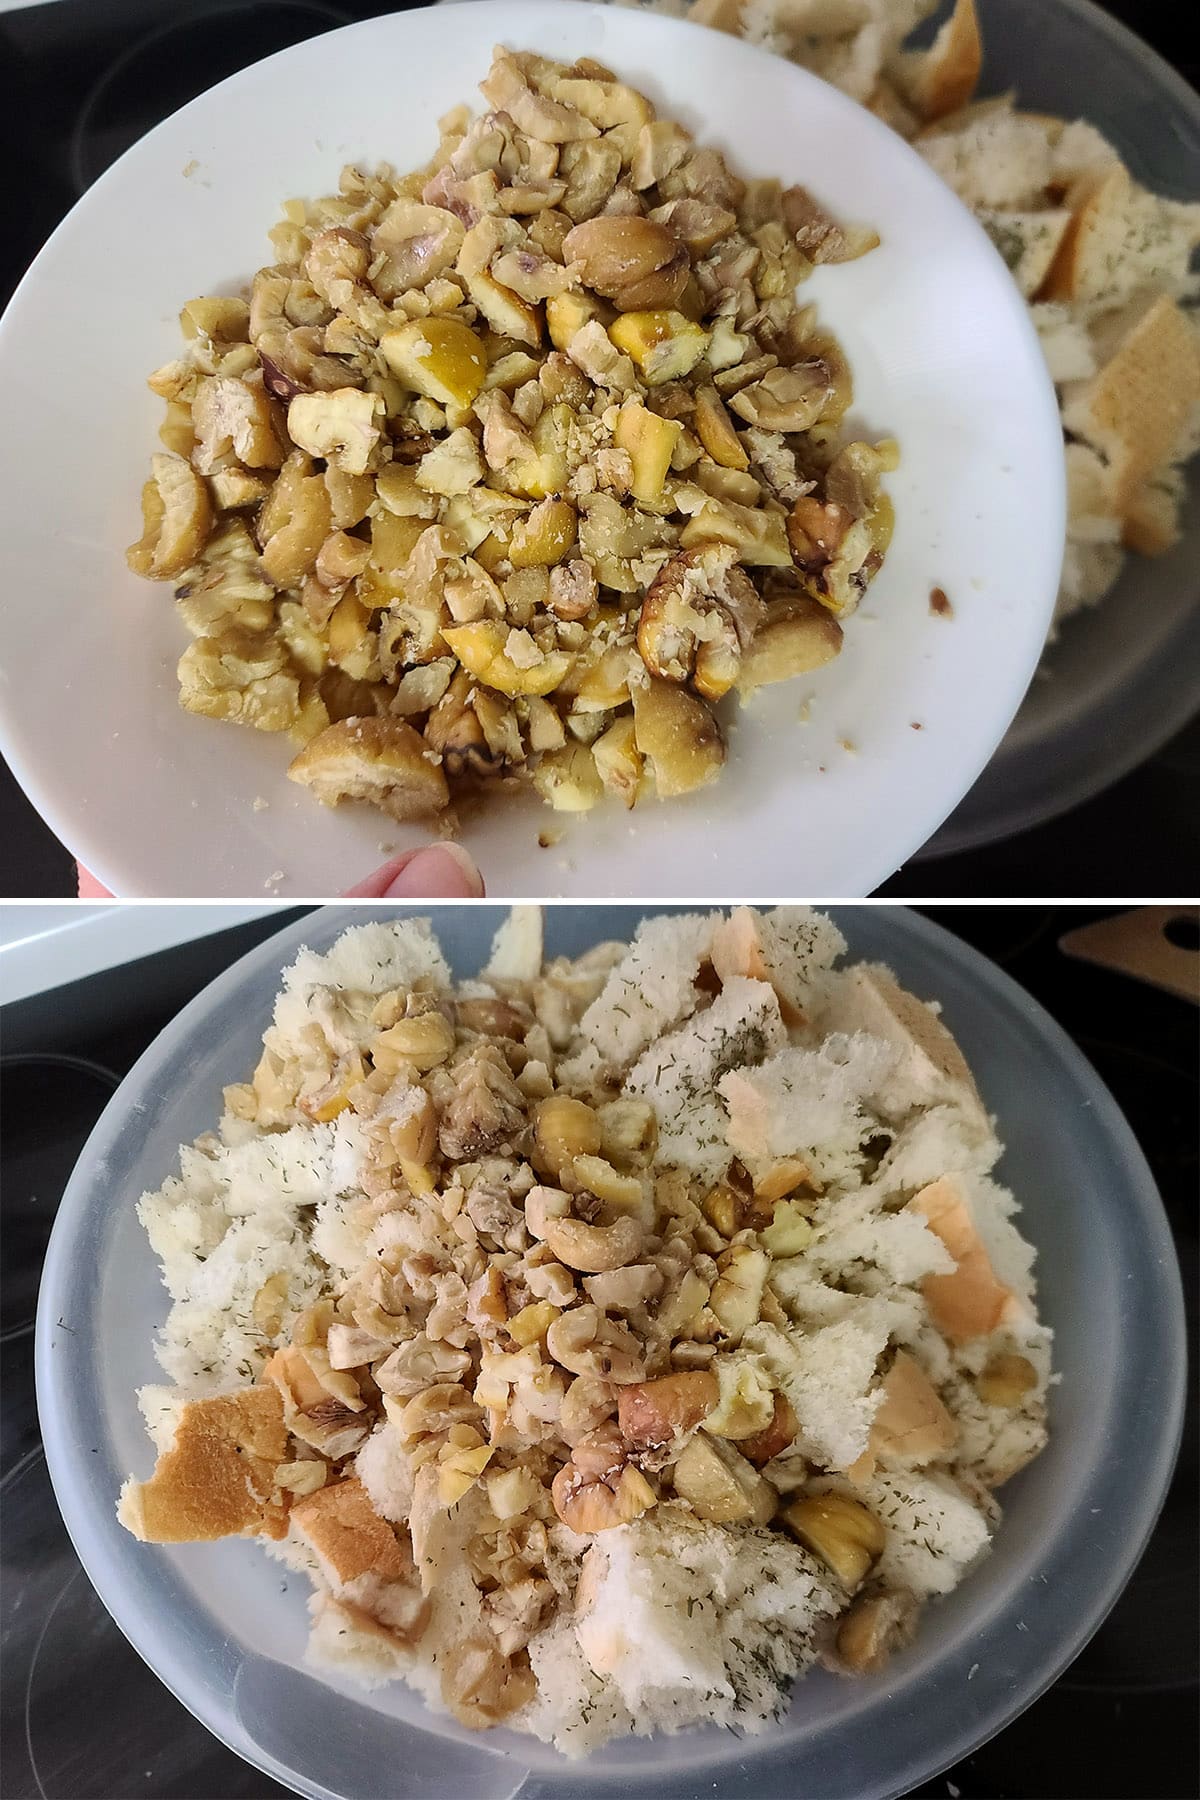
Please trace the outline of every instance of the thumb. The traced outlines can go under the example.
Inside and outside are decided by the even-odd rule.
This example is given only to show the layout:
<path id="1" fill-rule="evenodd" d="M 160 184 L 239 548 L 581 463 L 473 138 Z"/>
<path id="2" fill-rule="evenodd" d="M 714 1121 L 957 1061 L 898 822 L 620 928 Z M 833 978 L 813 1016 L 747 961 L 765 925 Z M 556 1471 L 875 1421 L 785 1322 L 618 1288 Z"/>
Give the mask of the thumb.
<path id="1" fill-rule="evenodd" d="M 78 896 L 81 900 L 94 899 L 112 899 L 113 895 L 105 888 L 98 881 L 82 864 L 76 862 Z"/>
<path id="2" fill-rule="evenodd" d="M 394 857 L 365 880 L 346 890 L 346 898 L 481 898 L 485 891 L 482 876 L 470 855 L 458 844 L 438 843 Z"/>

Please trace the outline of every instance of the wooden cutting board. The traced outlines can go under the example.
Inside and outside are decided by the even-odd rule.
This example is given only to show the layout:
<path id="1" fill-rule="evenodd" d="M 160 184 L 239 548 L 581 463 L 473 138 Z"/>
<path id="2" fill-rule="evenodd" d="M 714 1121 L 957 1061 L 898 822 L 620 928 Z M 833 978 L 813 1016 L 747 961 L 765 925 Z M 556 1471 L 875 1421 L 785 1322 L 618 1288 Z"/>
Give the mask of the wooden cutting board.
<path id="1" fill-rule="evenodd" d="M 1068 956 L 1130 975 L 1200 1006 L 1200 907 L 1184 906 L 1143 906 L 1068 932 L 1058 942 Z"/>

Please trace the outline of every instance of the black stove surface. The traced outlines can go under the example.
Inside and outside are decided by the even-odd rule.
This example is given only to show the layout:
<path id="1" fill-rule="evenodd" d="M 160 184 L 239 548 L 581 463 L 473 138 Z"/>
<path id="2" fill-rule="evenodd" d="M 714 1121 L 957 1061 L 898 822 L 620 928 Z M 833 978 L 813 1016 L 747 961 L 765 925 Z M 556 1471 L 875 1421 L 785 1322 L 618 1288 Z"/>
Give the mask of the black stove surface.
<path id="1" fill-rule="evenodd" d="M 50 1222 L 76 1152 L 116 1081 L 180 1006 L 235 957 L 297 914 L 288 912 L 150 959 L 119 984 L 125 999 L 98 1034 L 74 1037 L 71 1020 L 106 1015 L 74 990 L 0 1014 L 9 1053 L 0 1059 L 3 1142 L 2 1440 L 0 1502 L 3 1511 L 0 1721 L 0 1793 L 8 1800 L 263 1800 L 287 1793 L 222 1747 L 160 1685 L 110 1621 L 74 1557 L 55 1505 L 37 1435 L 32 1366 L 33 1299 Z M 1168 1800 L 1196 1795 L 1198 1438 L 1194 1367 L 1183 1448 L 1162 1517 L 1126 1592 L 1092 1642 L 1041 1700 L 981 1750 L 909 1798 L 960 1796 L 967 1800 Z M 1157 1177 L 1180 1256 L 1193 1341 L 1197 1322 L 1197 1042 L 1195 1010 L 1182 1000 L 1064 957 L 1057 944 L 1064 931 L 1097 915 L 1080 908 L 937 909 L 930 914 L 1004 967 L 1053 1013 L 1093 1062 L 1130 1120 Z"/>
<path id="2" fill-rule="evenodd" d="M 57 0 L 11 12 L 0 11 L 0 155 L 8 171 L 37 170 L 34 182 L 14 175 L 0 187 L 0 309 L 47 237 L 84 190 L 148 128 L 227 75 L 293 43 L 353 21 L 406 8 L 403 0 L 170 0 Z M 1103 895 L 1113 893 L 1112 845 L 1123 846 L 1122 867 L 1137 870 L 1137 892 L 1149 895 L 1200 891 L 1200 828 L 1193 798 L 1200 786 L 1200 721 L 1195 721 L 1145 763 L 1105 793 L 1051 822 L 1002 843 L 905 865 L 879 891 L 898 896 Z M 73 861 L 27 800 L 0 759 L 0 841 L 6 849 L 3 889 L 10 896 L 53 898 L 75 893 Z M 1194 2 L 1180 7 L 1175 0 L 1101 0 L 1195 84 L 1200 85 Z"/>

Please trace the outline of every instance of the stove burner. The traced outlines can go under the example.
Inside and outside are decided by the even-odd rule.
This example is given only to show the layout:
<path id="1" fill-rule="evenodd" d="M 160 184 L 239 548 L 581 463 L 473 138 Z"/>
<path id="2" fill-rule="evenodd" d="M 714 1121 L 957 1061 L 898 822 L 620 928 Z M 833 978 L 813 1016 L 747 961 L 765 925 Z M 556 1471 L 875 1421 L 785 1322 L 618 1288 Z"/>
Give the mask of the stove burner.
<path id="1" fill-rule="evenodd" d="M 0 1058 L 0 1114 L 3 1118 L 1 1212 L 5 1250 L 0 1265 L 0 1342 L 7 1346 L 14 1337 L 33 1330 L 42 1261 L 57 1208 L 67 1181 L 92 1128 L 120 1079 L 103 1065 L 68 1055 L 40 1054 Z"/>
<path id="2" fill-rule="evenodd" d="M 0 1057 L 0 1212 L 4 1249 L 0 1264 L 0 1339 L 4 1368 L 4 1403 L 0 1419 L 0 1474 L 5 1475 L 40 1441 L 34 1390 L 33 1333 L 41 1268 L 58 1204 L 75 1163 L 95 1123 L 117 1085 L 119 1077 L 98 1063 L 61 1053 Z"/>
<path id="3" fill-rule="evenodd" d="M 83 193 L 113 161 L 161 120 L 229 76 L 282 49 L 350 21 L 353 15 L 321 0 L 262 0 L 253 7 L 234 5 L 181 22 L 173 22 L 143 36 L 107 68 L 84 101 L 70 141 L 70 170 L 77 193 Z"/>
<path id="4" fill-rule="evenodd" d="M 41 1449 L 29 1454 L 0 1486 L 4 1519 L 2 1604 L 0 1614 L 5 1681 L 0 1686 L 0 1733 L 4 1743 L 5 1794 L 47 1800 L 128 1800 L 143 1794 L 150 1800 L 189 1800 L 200 1793 L 224 1800 L 281 1800 L 290 1793 L 233 1756 L 190 1715 L 148 1669 L 113 1622 L 76 1559 L 59 1516 Z"/>

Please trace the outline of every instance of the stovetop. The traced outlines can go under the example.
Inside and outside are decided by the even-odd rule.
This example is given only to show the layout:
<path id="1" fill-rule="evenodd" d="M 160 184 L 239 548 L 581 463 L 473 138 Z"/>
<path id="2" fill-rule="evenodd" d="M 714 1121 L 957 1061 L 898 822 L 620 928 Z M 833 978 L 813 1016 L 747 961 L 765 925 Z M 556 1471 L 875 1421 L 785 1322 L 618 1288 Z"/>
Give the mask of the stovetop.
<path id="1" fill-rule="evenodd" d="M 7 171 L 36 171 L 35 179 L 13 174 L 0 193 L 0 309 L 48 235 L 77 198 L 115 158 L 154 124 L 227 75 L 286 46 L 352 21 L 406 8 L 403 0 L 170 0 L 57 0 L 0 14 L 0 156 Z M 1112 845 L 1123 846 L 1123 867 L 1138 870 L 1138 893 L 1176 894 L 1200 889 L 1200 839 L 1190 795 L 1200 786 L 1200 721 L 1195 722 L 1119 784 L 1070 813 L 1009 840 L 956 856 L 925 858 L 901 868 L 879 892 L 897 896 L 1069 894 L 1087 896 L 1113 893 Z M 76 892 L 72 858 L 40 819 L 0 760 L 0 841 L 5 847 L 4 891 L 11 896 L 55 898 Z M 1108 10 L 1125 21 L 1193 82 L 1200 82 L 1189 8 L 1170 0 L 1102 0 Z"/>
<path id="2" fill-rule="evenodd" d="M 298 914 L 287 911 L 149 958 L 99 996 L 72 988 L 4 1009 L 0 1079 L 4 1256 L 0 1271 L 0 1507 L 3 1517 L 0 1641 L 0 1792 L 9 1800 L 264 1800 L 288 1793 L 223 1748 L 160 1685 L 109 1619 L 76 1561 L 55 1505 L 40 1445 L 34 1400 L 32 1342 L 37 1281 L 54 1212 L 76 1154 L 120 1077 L 174 1013 L 233 958 Z M 1087 1800 L 1163 1800 L 1195 1794 L 1198 1433 L 1194 1367 L 1183 1448 L 1163 1514 L 1140 1565 L 1113 1613 L 1079 1658 L 1033 1707 L 980 1751 L 909 1797 Z M 1186 1003 L 1106 971 L 1067 960 L 1056 946 L 1063 932 L 1098 915 L 1081 908 L 934 909 L 930 915 L 1001 964 L 1051 1011 L 1088 1055 L 1128 1116 L 1159 1182 L 1181 1262 L 1193 1341 L 1197 1322 L 1197 1042 L 1195 1010 Z M 79 1018 L 105 1021 L 83 1032 Z"/>

